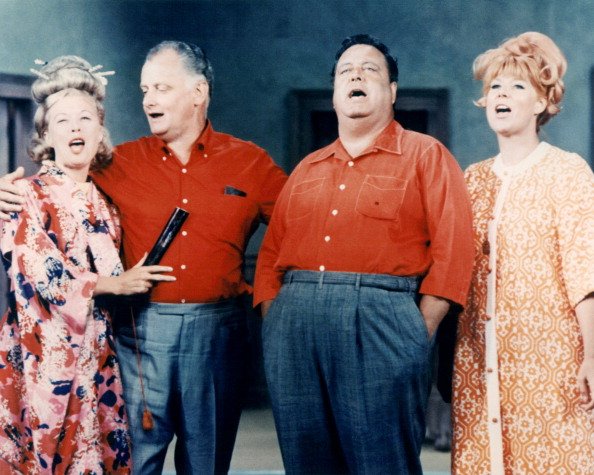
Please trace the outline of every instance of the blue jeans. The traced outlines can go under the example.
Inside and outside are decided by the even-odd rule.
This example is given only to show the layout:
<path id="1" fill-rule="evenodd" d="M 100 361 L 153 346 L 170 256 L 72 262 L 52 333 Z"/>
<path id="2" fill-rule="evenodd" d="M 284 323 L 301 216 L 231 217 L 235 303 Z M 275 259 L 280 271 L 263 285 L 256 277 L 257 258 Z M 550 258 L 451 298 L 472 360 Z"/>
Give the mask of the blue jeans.
<path id="1" fill-rule="evenodd" d="M 419 279 L 393 276 L 331 272 L 292 271 L 287 273 L 282 287 L 263 323 L 263 344 L 265 368 L 282 456 L 287 474 L 328 474 L 347 473 L 370 474 L 421 474 L 420 452 L 425 433 L 424 413 L 430 386 L 430 357 L 432 343 L 429 339 L 425 323 L 416 303 Z"/>
<path id="2" fill-rule="evenodd" d="M 238 426 L 245 387 L 248 333 L 245 313 L 239 302 L 229 300 L 220 302 L 203 304 L 172 304 L 150 303 L 135 314 L 146 398 L 155 423 L 153 430 L 142 430 L 143 407 L 131 323 L 121 318 L 116 327 L 116 345 L 124 386 L 124 397 L 127 405 L 132 442 L 132 460 L 134 474 L 161 474 L 168 446 L 176 434 L 175 465 L 178 474 L 201 474 L 224 473 L 228 471 Z"/>

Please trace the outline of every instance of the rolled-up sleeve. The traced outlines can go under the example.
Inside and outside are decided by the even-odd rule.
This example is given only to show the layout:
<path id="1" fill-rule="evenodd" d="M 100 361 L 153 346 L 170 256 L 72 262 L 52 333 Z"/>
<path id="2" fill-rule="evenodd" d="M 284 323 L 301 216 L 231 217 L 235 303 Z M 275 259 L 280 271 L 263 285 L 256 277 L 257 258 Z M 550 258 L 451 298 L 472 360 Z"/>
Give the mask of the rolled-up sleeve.
<path id="1" fill-rule="evenodd" d="M 280 290 L 284 273 L 277 265 L 280 252 L 285 231 L 284 217 L 287 211 L 289 193 L 293 179 L 291 176 L 282 189 L 279 194 L 264 238 L 259 253 L 256 267 L 254 291 L 254 307 L 265 301 L 274 299 Z"/>
<path id="2" fill-rule="evenodd" d="M 465 305 L 471 278 L 474 258 L 474 253 L 471 206 L 462 171 L 453 157 L 443 145 L 436 143 L 427 149 L 419 163 L 418 177 L 421 185 L 430 239 L 429 243 L 432 262 L 420 288 L 421 293 L 445 298 L 461 305 Z"/>

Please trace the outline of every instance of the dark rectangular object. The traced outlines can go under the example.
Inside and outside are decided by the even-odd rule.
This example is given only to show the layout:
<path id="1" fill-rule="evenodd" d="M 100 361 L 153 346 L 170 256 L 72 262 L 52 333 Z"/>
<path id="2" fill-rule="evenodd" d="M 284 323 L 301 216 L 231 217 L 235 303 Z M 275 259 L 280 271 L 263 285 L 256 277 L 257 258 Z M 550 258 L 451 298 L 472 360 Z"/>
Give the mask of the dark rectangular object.
<path id="1" fill-rule="evenodd" d="M 233 195 L 242 197 L 246 197 L 247 193 L 246 192 L 229 185 L 226 185 L 224 190 L 224 194 L 227 195 Z"/>
<path id="2" fill-rule="evenodd" d="M 186 210 L 176 207 L 170 217 L 153 247 L 149 253 L 146 260 L 143 265 L 147 266 L 150 265 L 157 265 L 167 250 L 169 246 L 181 228 L 189 214 Z"/>

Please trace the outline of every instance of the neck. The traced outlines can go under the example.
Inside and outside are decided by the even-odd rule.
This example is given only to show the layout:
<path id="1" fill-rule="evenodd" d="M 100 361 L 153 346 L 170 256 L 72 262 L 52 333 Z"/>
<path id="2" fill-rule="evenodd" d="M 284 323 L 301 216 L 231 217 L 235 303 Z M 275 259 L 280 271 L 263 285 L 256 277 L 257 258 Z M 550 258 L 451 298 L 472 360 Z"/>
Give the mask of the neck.
<path id="1" fill-rule="evenodd" d="M 393 117 L 390 117 L 385 120 L 372 122 L 364 119 L 353 119 L 347 118 L 339 119 L 339 136 L 342 144 L 351 157 L 356 157 L 366 150 L 370 146 L 374 143 L 377 138 L 393 119 Z"/>
<path id="2" fill-rule="evenodd" d="M 538 135 L 535 133 L 527 137 L 516 136 L 506 137 L 498 136 L 498 141 L 500 152 L 500 154 L 503 164 L 510 166 L 519 163 L 523 160 L 539 145 L 540 141 Z"/>
<path id="3" fill-rule="evenodd" d="M 188 133 L 174 139 L 175 140 L 169 141 L 165 140 L 168 147 L 172 150 L 183 165 L 186 165 L 189 161 L 191 154 L 193 145 L 203 132 L 206 126 L 206 119 L 204 118 L 198 122 L 196 127 Z"/>
<path id="4" fill-rule="evenodd" d="M 83 183 L 87 181 L 90 166 L 75 168 L 69 167 L 56 161 L 56 165 L 68 176 L 76 182 L 79 183 Z"/>

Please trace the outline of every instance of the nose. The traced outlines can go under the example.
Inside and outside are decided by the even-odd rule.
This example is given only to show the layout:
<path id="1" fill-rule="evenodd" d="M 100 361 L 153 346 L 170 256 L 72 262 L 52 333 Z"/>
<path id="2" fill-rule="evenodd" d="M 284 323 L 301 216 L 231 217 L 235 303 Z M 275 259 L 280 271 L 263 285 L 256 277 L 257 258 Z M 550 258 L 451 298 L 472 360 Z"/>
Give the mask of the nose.
<path id="1" fill-rule="evenodd" d="M 71 128 L 72 132 L 76 132 L 81 130 L 81 126 L 80 122 L 76 121 L 74 123 L 73 121 Z"/>
<path id="2" fill-rule="evenodd" d="M 361 68 L 356 67 L 352 70 L 351 74 L 350 81 L 354 82 L 355 81 L 361 81 L 362 79 L 362 77 Z"/>
<path id="3" fill-rule="evenodd" d="M 150 90 L 148 90 L 144 93 L 142 103 L 144 107 L 151 106 L 149 105 L 154 105 L 154 96 Z"/>

